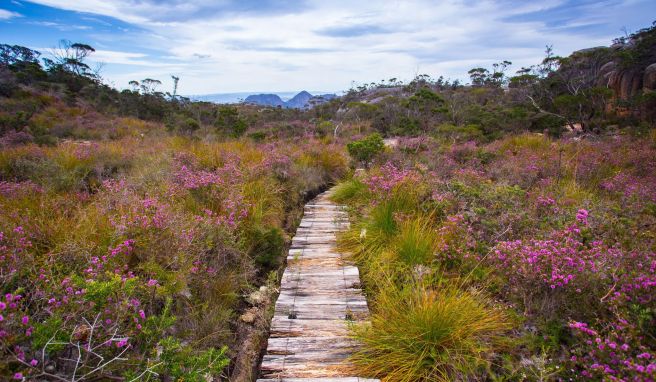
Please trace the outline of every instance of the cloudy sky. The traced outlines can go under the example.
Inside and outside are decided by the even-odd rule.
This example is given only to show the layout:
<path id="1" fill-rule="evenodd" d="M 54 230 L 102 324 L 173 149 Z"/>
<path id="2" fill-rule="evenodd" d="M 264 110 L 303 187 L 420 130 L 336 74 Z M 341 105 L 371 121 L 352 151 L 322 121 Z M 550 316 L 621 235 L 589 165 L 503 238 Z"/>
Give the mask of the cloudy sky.
<path id="1" fill-rule="evenodd" d="M 97 49 L 93 60 L 103 63 L 102 75 L 107 82 L 119 88 L 126 88 L 129 81 L 151 77 L 162 80 L 164 90 L 171 86 L 170 75 L 180 76 L 180 94 L 199 94 L 232 92 L 313 90 L 342 91 L 353 85 L 393 78 L 407 80 L 419 74 L 466 80 L 468 69 L 504 60 L 512 60 L 514 69 L 540 62 L 546 44 L 552 45 L 557 54 L 565 55 L 582 48 L 610 44 L 612 39 L 648 26 L 656 19 L 656 0 L 609 0 L 603 1 L 543 0 L 539 1 L 487 0 L 444 1 L 440 0 L 377 1 L 331 0 L 315 1 L 267 0 L 0 0 L 0 42 L 27 46 L 46 53 L 62 39 L 86 43 Z"/>

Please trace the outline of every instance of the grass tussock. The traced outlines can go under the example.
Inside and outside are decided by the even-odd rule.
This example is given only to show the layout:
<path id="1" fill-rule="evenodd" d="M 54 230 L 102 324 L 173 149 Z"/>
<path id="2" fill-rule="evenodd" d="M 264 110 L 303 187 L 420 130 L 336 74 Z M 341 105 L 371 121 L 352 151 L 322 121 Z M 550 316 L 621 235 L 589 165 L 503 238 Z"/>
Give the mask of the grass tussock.
<path id="1" fill-rule="evenodd" d="M 435 236 L 435 232 L 431 225 L 430 217 L 417 217 L 406 221 L 402 223 L 398 233 L 394 238 L 392 243 L 393 251 L 397 259 L 410 266 L 430 263 L 434 259 L 436 247 Z"/>
<path id="2" fill-rule="evenodd" d="M 375 301 L 375 311 L 371 317 L 371 324 L 357 327 L 354 331 L 354 337 L 363 343 L 362 349 L 351 358 L 359 374 L 377 377 L 386 382 L 441 381 L 464 380 L 489 364 L 489 353 L 509 326 L 508 321 L 503 312 L 489 307 L 489 302 L 478 292 L 461 290 L 453 286 L 426 289 L 416 284 L 401 288 L 393 287 L 384 288 Z"/>

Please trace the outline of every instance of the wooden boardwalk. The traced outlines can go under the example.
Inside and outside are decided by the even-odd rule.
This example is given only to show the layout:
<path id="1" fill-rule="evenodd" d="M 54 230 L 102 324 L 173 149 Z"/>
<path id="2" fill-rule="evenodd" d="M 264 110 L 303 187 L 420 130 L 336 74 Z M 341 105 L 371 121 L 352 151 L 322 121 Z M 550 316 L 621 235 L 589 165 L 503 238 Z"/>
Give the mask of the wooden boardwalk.
<path id="1" fill-rule="evenodd" d="M 329 200 L 330 190 L 320 195 L 305 206 L 304 216 L 292 242 L 281 284 L 280 294 L 276 303 L 267 350 L 262 362 L 260 382 L 274 381 L 291 382 L 370 382 L 375 380 L 354 377 L 349 369 L 347 358 L 358 345 L 348 337 L 348 322 L 367 319 L 368 313 L 367 303 L 360 287 L 358 267 L 348 264 L 336 250 L 336 232 L 348 227 L 348 217 L 342 206 L 336 205 Z"/>

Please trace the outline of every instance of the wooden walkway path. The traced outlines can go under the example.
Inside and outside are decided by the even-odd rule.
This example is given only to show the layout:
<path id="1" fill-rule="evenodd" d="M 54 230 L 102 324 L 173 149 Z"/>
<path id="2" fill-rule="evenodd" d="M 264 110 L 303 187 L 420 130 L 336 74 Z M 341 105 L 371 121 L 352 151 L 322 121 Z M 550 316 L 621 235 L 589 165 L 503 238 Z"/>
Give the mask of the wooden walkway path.
<path id="1" fill-rule="evenodd" d="M 348 322 L 364 320 L 368 315 L 367 303 L 360 287 L 358 267 L 348 264 L 336 250 L 336 232 L 348 227 L 348 217 L 343 207 L 336 205 L 329 200 L 330 190 L 320 195 L 305 206 L 304 216 L 292 242 L 281 284 L 280 294 L 276 303 L 267 350 L 262 362 L 260 382 L 280 381 L 285 382 L 373 382 L 374 380 L 355 377 L 349 370 L 347 358 L 358 345 L 348 337 Z"/>

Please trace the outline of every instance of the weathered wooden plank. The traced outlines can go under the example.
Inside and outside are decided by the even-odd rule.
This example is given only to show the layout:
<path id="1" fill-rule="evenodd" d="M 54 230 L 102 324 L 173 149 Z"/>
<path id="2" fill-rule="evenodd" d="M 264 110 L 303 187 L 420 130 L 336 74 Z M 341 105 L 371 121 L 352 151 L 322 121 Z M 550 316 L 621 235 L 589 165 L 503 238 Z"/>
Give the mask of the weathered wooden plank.
<path id="1" fill-rule="evenodd" d="M 336 237 L 336 232 L 322 233 L 316 231 L 311 228 L 309 228 L 306 233 L 298 234 L 293 238 L 324 238 L 335 239 Z"/>
<path id="2" fill-rule="evenodd" d="M 292 292 L 294 291 L 286 290 L 286 295 L 278 298 L 277 305 L 288 307 L 295 304 L 298 306 L 306 306 L 310 307 L 313 305 L 330 305 L 365 306 L 368 304 L 363 296 L 354 295 L 350 296 L 328 295 L 319 296 L 314 294 L 308 293 L 297 295 Z"/>
<path id="3" fill-rule="evenodd" d="M 345 216 L 332 214 L 316 214 L 306 217 L 301 220 L 301 223 L 322 223 L 327 224 L 348 223 L 349 219 Z"/>
<path id="4" fill-rule="evenodd" d="M 336 243 L 336 236 L 319 236 L 311 237 L 303 236 L 301 237 L 296 237 L 292 239 L 292 245 L 299 245 L 306 244 L 304 245 L 321 244 L 327 244 Z"/>
<path id="5" fill-rule="evenodd" d="M 342 288 L 338 290 L 310 290 L 302 287 L 294 289 L 293 288 L 282 290 L 278 299 L 278 301 L 284 301 L 287 299 L 294 297 L 310 297 L 314 296 L 317 298 L 322 298 L 326 297 L 333 298 L 356 298 L 365 300 L 361 289 L 357 288 Z"/>
<path id="6" fill-rule="evenodd" d="M 288 357 L 284 357 L 274 364 L 272 361 L 270 368 L 263 368 L 262 373 L 262 377 L 270 378 L 269 381 L 273 380 L 278 381 L 282 379 L 290 377 L 299 378 L 319 378 L 329 376 L 349 375 L 348 370 L 344 365 L 345 360 L 337 358 L 331 361 L 320 361 L 320 362 L 305 360 L 298 362 L 286 363 Z"/>
<path id="7" fill-rule="evenodd" d="M 279 337 L 321 336 L 325 337 L 338 336 L 347 336 L 349 322 L 342 320 L 314 320 L 290 319 L 285 316 L 274 316 L 271 325 L 271 337 Z"/>
<path id="8" fill-rule="evenodd" d="M 308 227 L 298 227 L 295 235 L 304 235 L 309 233 L 314 234 L 318 234 L 325 233 L 334 234 L 342 231 L 345 229 L 342 227 L 336 226 L 332 224 L 322 224 L 322 226 Z M 345 225 L 345 223 L 341 223 L 338 225 Z"/>
<path id="9" fill-rule="evenodd" d="M 306 364 L 309 362 L 314 362 L 328 364 L 346 360 L 357 346 L 357 343 L 345 337 L 331 336 L 333 337 L 301 337 L 279 338 L 270 338 L 268 341 L 267 354 L 263 360 L 262 369 L 268 368 L 273 369 L 277 368 L 276 363 L 283 362 L 290 366 L 294 364 Z M 273 357 L 277 355 L 285 357 Z"/>
<path id="10" fill-rule="evenodd" d="M 330 238 L 334 239 L 337 238 L 336 233 L 340 231 L 332 230 L 328 232 L 321 232 L 315 229 L 309 228 L 301 232 L 296 234 L 295 238 L 301 238 L 299 237 L 308 238 Z"/>
<path id="11" fill-rule="evenodd" d="M 291 318 L 296 317 L 295 319 L 312 320 L 340 319 L 343 320 L 361 320 L 368 315 L 368 310 L 366 306 L 358 305 L 329 305 L 319 307 L 310 305 L 289 307 L 291 306 L 277 305 L 275 309 L 275 315 Z"/>
<path id="12" fill-rule="evenodd" d="M 295 278 L 290 278 L 288 282 L 284 283 L 280 288 L 281 291 L 290 290 L 308 291 L 317 290 L 330 290 L 348 288 L 358 288 L 360 285 L 358 276 L 352 276 L 344 280 L 336 280 L 333 278 L 326 278 L 323 280 L 313 278 L 309 279 Z"/>
<path id="13" fill-rule="evenodd" d="M 290 275 L 287 277 L 283 278 L 280 290 L 288 290 L 292 289 L 299 290 L 320 290 L 327 289 L 360 288 L 359 277 L 356 275 L 347 276 L 343 279 L 339 280 L 333 277 L 302 277 L 299 275 Z"/>
<path id="14" fill-rule="evenodd" d="M 346 229 L 350 226 L 350 222 L 330 221 L 323 222 L 309 221 L 302 221 L 298 224 L 300 228 L 331 228 Z"/>
<path id="15" fill-rule="evenodd" d="M 310 276 L 323 277 L 339 277 L 352 275 L 359 276 L 359 271 L 357 267 L 350 265 L 337 266 L 337 265 L 331 267 L 327 266 L 315 265 L 309 265 L 299 269 L 291 268 L 287 268 L 283 274 L 283 277 L 288 274 L 296 274 L 300 273 L 302 275 L 306 277 Z"/>
<path id="16" fill-rule="evenodd" d="M 333 244 L 329 244 L 327 245 L 315 245 L 307 247 L 291 248 L 288 253 L 290 255 L 318 254 L 322 254 L 327 255 L 331 254 L 341 256 L 339 257 L 343 256 L 337 252 Z"/>

